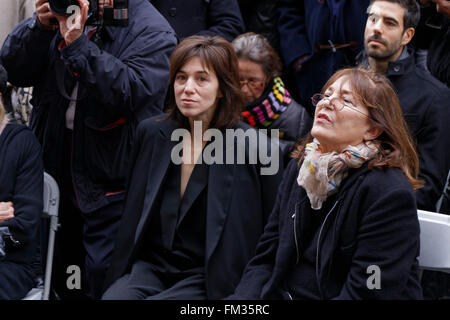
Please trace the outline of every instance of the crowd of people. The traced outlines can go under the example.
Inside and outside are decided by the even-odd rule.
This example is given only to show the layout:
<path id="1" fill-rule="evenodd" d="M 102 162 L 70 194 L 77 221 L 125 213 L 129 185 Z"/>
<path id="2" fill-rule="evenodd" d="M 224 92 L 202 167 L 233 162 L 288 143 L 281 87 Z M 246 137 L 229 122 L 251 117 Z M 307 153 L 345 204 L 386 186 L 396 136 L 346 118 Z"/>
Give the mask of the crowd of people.
<path id="1" fill-rule="evenodd" d="M 47 231 L 41 224 L 43 171 L 55 178 L 60 189 L 60 226 L 56 237 L 52 282 L 52 299 L 82 300 L 339 299 L 434 299 L 450 297 L 450 277 L 436 272 L 426 272 L 419 278 L 420 230 L 416 209 L 435 211 L 450 171 L 450 137 L 446 129 L 450 122 L 449 51 L 450 2 L 443 0 L 266 0 L 262 1 L 240 0 L 181 1 L 127 0 L 127 13 L 113 16 L 127 19 L 126 23 L 110 24 L 114 0 L 77 0 L 79 10 L 67 15 L 55 14 L 55 0 L 24 0 L 11 10 L 25 14 L 1 30 L 0 75 L 0 300 L 21 299 L 32 289 L 44 267 L 40 247 Z M 81 287 L 67 287 L 68 268 L 74 265 L 81 269 Z M 369 268 L 380 269 L 380 283 L 368 286 Z M 24 102 L 23 92 L 33 96 Z"/>

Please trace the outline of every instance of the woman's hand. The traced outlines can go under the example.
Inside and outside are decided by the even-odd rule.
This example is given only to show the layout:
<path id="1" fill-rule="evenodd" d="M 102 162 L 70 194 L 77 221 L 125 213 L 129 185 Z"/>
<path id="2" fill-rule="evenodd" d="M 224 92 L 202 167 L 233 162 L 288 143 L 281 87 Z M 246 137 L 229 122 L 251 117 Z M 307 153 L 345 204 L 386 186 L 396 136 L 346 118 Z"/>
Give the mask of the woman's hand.
<path id="1" fill-rule="evenodd" d="M 13 203 L 11 202 L 0 202 L 0 223 L 10 219 L 13 218 L 14 218 L 14 210 Z"/>

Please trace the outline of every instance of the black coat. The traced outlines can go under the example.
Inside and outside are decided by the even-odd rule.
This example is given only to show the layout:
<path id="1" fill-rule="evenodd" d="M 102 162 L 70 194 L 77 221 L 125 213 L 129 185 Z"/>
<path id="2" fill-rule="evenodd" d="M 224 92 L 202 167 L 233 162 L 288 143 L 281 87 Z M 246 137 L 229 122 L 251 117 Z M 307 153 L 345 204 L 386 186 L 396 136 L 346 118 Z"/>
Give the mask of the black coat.
<path id="1" fill-rule="evenodd" d="M 277 189 L 281 178 L 281 167 L 275 175 L 260 175 L 261 164 L 249 164 L 248 155 L 254 147 L 246 145 L 246 164 L 210 164 L 207 194 L 206 242 L 205 255 L 206 291 L 208 299 L 219 299 L 232 293 L 240 279 L 244 267 L 254 254 L 255 248 L 274 203 Z M 179 143 L 171 140 L 172 132 L 177 128 L 171 120 L 157 121 L 156 117 L 143 121 L 138 128 L 135 147 L 132 156 L 132 169 L 128 186 L 123 217 L 119 228 L 117 241 L 110 268 L 107 273 L 106 288 L 123 275 L 129 272 L 144 237 L 142 231 L 147 229 L 148 225 L 150 209 L 154 203 L 171 159 L 171 150 Z M 255 130 L 240 122 L 236 128 L 246 130 Z M 243 147 L 236 142 L 234 147 Z"/>
<path id="2" fill-rule="evenodd" d="M 385 74 L 392 83 L 397 93 L 404 116 L 417 147 L 419 155 L 419 178 L 425 179 L 425 186 L 416 192 L 418 209 L 435 211 L 435 205 L 443 189 L 450 166 L 450 136 L 449 132 L 450 116 L 450 89 L 428 73 L 415 65 L 414 55 L 412 50 L 408 58 L 389 63 L 388 68 Z"/>
<path id="3" fill-rule="evenodd" d="M 297 142 L 309 132 L 312 128 L 313 120 L 304 107 L 292 99 L 291 103 L 288 107 L 267 129 L 279 129 L 283 136 L 279 139 L 281 151 L 283 154 L 284 163 L 287 164 L 290 160 L 290 154 L 292 151 L 296 142 Z"/>
<path id="4" fill-rule="evenodd" d="M 169 57 L 176 45 L 176 38 L 173 30 L 167 22 L 147 0 L 129 0 L 129 27 L 105 27 L 89 40 L 84 34 L 71 44 L 59 50 L 62 39 L 59 31 L 48 31 L 39 27 L 35 17 L 25 20 L 17 26 L 7 39 L 1 51 L 1 58 L 9 76 L 9 81 L 17 86 L 34 86 L 32 104 L 31 125 L 42 146 L 45 168 L 62 186 L 63 167 L 64 135 L 67 108 L 70 102 L 62 94 L 58 84 L 64 87 L 66 94 L 70 95 L 78 79 L 79 85 L 74 124 L 71 168 L 78 204 L 82 212 L 92 212 L 109 204 L 110 200 L 105 193 L 123 191 L 128 165 L 128 158 L 138 121 L 162 113 L 169 75 Z"/>
<path id="5" fill-rule="evenodd" d="M 238 35 L 244 32 L 244 26 L 239 7 L 235 0 L 149 0 L 161 13 L 167 20 L 174 29 L 181 41 L 191 35 L 197 34 L 204 35 L 215 35 L 222 36 L 230 42 Z"/>
<path id="6" fill-rule="evenodd" d="M 277 0 L 238 0 L 239 5 L 245 26 L 245 32 L 254 32 L 262 35 L 266 37 L 272 47 L 279 52 L 280 46 L 280 39 L 277 25 L 278 21 Z"/>
<path id="7" fill-rule="evenodd" d="M 322 225 L 317 246 L 315 269 L 318 279 L 318 285 L 322 299 L 418 299 L 422 297 L 418 279 L 417 257 L 419 253 L 419 225 L 413 190 L 405 177 L 398 168 L 380 169 L 369 170 L 366 165 L 358 169 L 352 169 L 343 184 Z M 242 279 L 234 295 L 229 298 L 244 299 L 279 299 L 287 296 L 282 287 L 283 282 L 295 266 L 297 258 L 300 262 L 305 245 L 304 235 L 310 228 L 311 215 L 318 214 L 311 209 L 310 202 L 304 189 L 296 183 L 299 170 L 296 160 L 292 160 L 287 168 L 277 196 L 277 201 L 258 245 L 256 255 L 247 266 Z M 366 285 L 369 275 L 366 269 L 371 265 L 379 266 L 381 273 L 381 290 L 369 290 Z"/>
<path id="8" fill-rule="evenodd" d="M 39 240 L 38 235 L 38 229 L 43 206 L 43 167 L 40 146 L 32 132 L 27 128 L 21 125 L 15 124 L 8 124 L 0 135 L 0 201 L 5 202 L 12 201 L 14 208 L 14 218 L 5 221 L 0 223 L 0 227 L 8 227 L 12 237 L 19 243 L 8 242 L 6 249 L 6 253 L 5 260 L 17 263 L 26 264 L 30 264 L 36 258 L 37 246 Z"/>
<path id="9" fill-rule="evenodd" d="M 299 71 L 295 73 L 299 97 L 298 101 L 313 115 L 314 111 L 311 101 L 312 95 L 321 91 L 322 87 L 333 73 L 344 66 L 354 64 L 354 58 L 363 48 L 364 29 L 367 17 L 366 12 L 370 0 L 342 0 L 338 1 L 332 0 L 278 0 L 279 16 L 278 27 L 280 35 L 280 41 L 281 51 L 285 66 L 290 68 L 295 60 L 303 56 L 310 56 Z M 331 50 L 318 50 L 316 46 L 329 44 L 328 40 L 335 44 L 345 44 L 356 41 L 357 48 L 338 49 L 336 53 Z"/>

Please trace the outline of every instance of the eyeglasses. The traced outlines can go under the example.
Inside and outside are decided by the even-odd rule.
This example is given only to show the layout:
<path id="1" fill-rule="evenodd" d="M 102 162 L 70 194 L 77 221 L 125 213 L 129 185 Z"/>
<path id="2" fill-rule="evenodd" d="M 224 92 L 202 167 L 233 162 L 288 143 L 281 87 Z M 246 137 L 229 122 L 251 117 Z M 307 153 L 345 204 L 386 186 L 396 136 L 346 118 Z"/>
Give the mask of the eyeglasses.
<path id="1" fill-rule="evenodd" d="M 344 107 L 346 107 L 363 115 L 371 119 L 371 117 L 354 107 L 350 106 L 347 104 L 340 98 L 334 97 L 336 98 L 331 99 L 327 97 L 322 94 L 314 94 L 311 99 L 312 100 L 312 104 L 316 107 L 322 100 L 328 100 L 330 104 L 331 105 L 338 111 L 342 111 Z"/>
<path id="2" fill-rule="evenodd" d="M 241 87 L 242 87 L 247 84 L 251 89 L 260 90 L 264 88 L 266 79 L 259 79 L 251 78 L 253 79 L 245 80 L 240 80 L 240 83 Z"/>

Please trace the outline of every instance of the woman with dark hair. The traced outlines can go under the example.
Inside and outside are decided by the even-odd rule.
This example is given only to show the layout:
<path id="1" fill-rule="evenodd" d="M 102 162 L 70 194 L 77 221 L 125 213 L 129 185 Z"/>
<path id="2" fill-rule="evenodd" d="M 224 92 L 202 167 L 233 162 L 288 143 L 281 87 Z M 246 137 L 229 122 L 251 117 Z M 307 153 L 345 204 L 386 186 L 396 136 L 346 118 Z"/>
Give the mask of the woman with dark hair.
<path id="1" fill-rule="evenodd" d="M 279 190 L 276 203 L 257 248 L 257 253 L 248 265 L 234 295 L 228 298 L 243 299 L 422 299 L 422 294 L 418 278 L 419 228 L 414 191 L 423 184 L 418 179 L 418 158 L 404 121 L 398 99 L 388 80 L 384 76 L 360 69 L 344 69 L 335 73 L 324 86 L 322 93 L 313 96 L 313 103 L 316 107 L 311 135 L 296 147 L 294 159 L 289 163 Z"/>
<path id="2" fill-rule="evenodd" d="M 33 266 L 37 252 L 39 222 L 43 204 L 43 166 L 41 156 L 40 146 L 32 131 L 22 125 L 14 123 L 5 112 L 2 102 L 2 93 L 7 84 L 2 81 L 6 72 L 0 64 L 0 196 L 0 300 L 22 299 L 33 286 L 36 275 Z"/>
<path id="3" fill-rule="evenodd" d="M 245 108 L 242 112 L 243 121 L 258 129 L 278 129 L 281 149 L 286 163 L 289 161 L 289 155 L 297 141 L 311 129 L 312 120 L 305 108 L 296 102 L 289 93 L 280 77 L 282 68 L 280 58 L 264 36 L 250 32 L 239 36 L 231 42 L 238 57 L 241 88 L 246 102 Z"/>
<path id="4" fill-rule="evenodd" d="M 281 169 L 272 175 L 263 175 L 261 169 L 268 168 L 259 161 L 248 163 L 250 158 L 257 153 L 265 136 L 258 134 L 256 130 L 238 121 L 241 108 L 243 104 L 239 84 L 237 58 L 229 42 L 220 37 L 191 36 L 182 41 L 171 56 L 168 115 L 145 120 L 139 126 L 134 149 L 124 211 L 111 266 L 107 274 L 105 299 L 219 299 L 232 293 L 254 251 L 275 200 L 276 191 L 281 178 Z M 238 161 L 239 153 L 244 156 L 245 161 Z M 245 133 L 250 140 L 239 139 Z M 211 156 L 217 160 L 213 161 L 206 160 Z M 238 135 L 231 138 L 230 132 Z M 225 135 L 224 143 L 219 143 Z M 182 142 L 176 143 L 181 136 Z"/>

